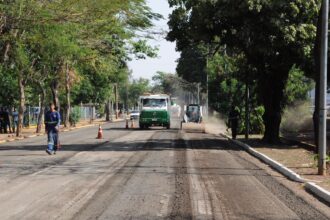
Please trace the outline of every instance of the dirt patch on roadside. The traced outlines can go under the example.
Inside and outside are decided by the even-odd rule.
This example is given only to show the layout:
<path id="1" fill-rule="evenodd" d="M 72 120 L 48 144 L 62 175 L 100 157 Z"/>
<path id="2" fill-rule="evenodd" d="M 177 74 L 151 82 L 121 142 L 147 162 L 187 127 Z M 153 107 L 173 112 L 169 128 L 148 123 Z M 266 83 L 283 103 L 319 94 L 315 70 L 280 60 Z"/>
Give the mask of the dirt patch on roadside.
<path id="1" fill-rule="evenodd" d="M 320 186 L 330 191 L 330 170 L 328 170 L 328 176 L 318 176 L 317 162 L 315 159 L 315 155 L 312 151 L 308 150 L 303 147 L 296 144 L 274 144 L 276 145 L 267 144 L 256 138 L 256 139 L 247 140 L 241 139 L 239 140 L 246 143 L 258 151 L 266 155 L 297 173 L 306 179 L 315 182 Z"/>

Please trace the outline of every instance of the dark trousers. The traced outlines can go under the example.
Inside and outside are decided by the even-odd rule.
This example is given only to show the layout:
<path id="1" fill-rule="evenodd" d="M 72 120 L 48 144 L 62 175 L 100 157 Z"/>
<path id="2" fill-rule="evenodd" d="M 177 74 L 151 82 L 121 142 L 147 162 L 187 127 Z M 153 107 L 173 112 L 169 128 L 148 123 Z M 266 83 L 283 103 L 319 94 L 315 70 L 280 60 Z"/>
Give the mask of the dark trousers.
<path id="1" fill-rule="evenodd" d="M 236 139 L 238 126 L 238 121 L 233 120 L 231 123 L 232 138 L 235 139 Z"/>
<path id="2" fill-rule="evenodd" d="M 2 121 L 1 124 L 2 129 L 4 133 L 8 133 L 8 122 L 6 121 Z"/>

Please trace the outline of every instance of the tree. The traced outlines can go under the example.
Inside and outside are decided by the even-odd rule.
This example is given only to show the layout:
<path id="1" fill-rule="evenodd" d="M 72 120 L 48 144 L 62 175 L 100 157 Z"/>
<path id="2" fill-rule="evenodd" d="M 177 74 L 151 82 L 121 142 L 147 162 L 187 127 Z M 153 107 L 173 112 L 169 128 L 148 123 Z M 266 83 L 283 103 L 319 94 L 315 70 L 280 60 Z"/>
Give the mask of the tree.
<path id="1" fill-rule="evenodd" d="M 148 79 L 140 78 L 139 79 L 135 79 L 126 82 L 125 86 L 121 87 L 120 90 L 120 94 L 121 100 L 125 100 L 126 106 L 129 110 L 129 108 L 134 108 L 135 110 L 138 106 L 138 102 L 139 96 L 140 96 L 148 92 L 150 92 L 151 86 L 150 88 L 150 83 Z"/>
<path id="2" fill-rule="evenodd" d="M 178 75 L 189 82 L 196 83 L 201 83 L 205 90 L 206 86 L 206 64 L 208 56 L 208 52 L 205 46 L 199 45 L 195 47 L 194 46 L 183 49 L 183 50 L 179 59 L 178 60 L 178 64 L 176 70 Z"/>
<path id="3" fill-rule="evenodd" d="M 177 49 L 182 50 L 195 44 L 206 43 L 211 45 L 218 44 L 220 49 L 224 45 L 230 52 L 232 56 L 243 55 L 249 69 L 254 71 L 248 73 L 250 78 L 255 80 L 257 87 L 257 97 L 265 109 L 263 119 L 265 126 L 264 141 L 275 142 L 279 140 L 279 128 L 281 120 L 281 116 L 285 102 L 284 90 L 289 73 L 293 66 L 306 70 L 310 69 L 307 65 L 312 56 L 312 51 L 316 33 L 316 24 L 318 9 L 318 1 L 297 0 L 288 2 L 284 0 L 276 1 L 261 1 L 255 0 L 211 1 L 211 0 L 200 2 L 190 0 L 186 1 L 169 0 L 170 5 L 175 8 L 169 20 L 170 31 L 167 38 L 172 41 L 177 40 Z"/>
<path id="4" fill-rule="evenodd" d="M 110 1 L 102 0 L 94 2 L 79 0 L 41 1 L 33 0 L 17 0 L 13 1 L 1 1 L 0 6 L 0 54 L 1 72 L 9 79 L 16 80 L 19 94 L 19 128 L 16 135 L 20 135 L 26 98 L 26 88 L 37 84 L 40 89 L 30 90 L 39 93 L 44 98 L 48 87 L 52 93 L 52 99 L 60 111 L 60 101 L 65 96 L 65 122 L 67 126 L 69 117 L 72 98 L 76 101 L 85 100 L 102 103 L 109 97 L 113 83 L 122 82 L 128 72 L 126 63 L 130 58 L 130 54 L 134 54 L 137 58 L 152 57 L 156 55 L 157 49 L 148 45 L 144 39 L 150 37 L 148 30 L 152 25 L 152 20 L 162 18 L 157 14 L 152 12 L 144 0 L 123 1 L 119 0 Z M 85 82 L 79 80 L 80 78 L 90 80 Z M 84 91 L 86 85 L 90 87 Z"/>

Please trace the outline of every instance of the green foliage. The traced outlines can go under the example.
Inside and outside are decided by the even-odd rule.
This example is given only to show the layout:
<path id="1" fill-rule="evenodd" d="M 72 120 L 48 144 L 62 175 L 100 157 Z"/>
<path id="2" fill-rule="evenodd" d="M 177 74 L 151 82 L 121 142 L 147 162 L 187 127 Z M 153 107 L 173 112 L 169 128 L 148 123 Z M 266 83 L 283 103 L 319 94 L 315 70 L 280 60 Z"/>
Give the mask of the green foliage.
<path id="1" fill-rule="evenodd" d="M 318 161 L 319 159 L 319 155 L 317 154 L 314 154 L 313 156 L 314 164 L 317 168 Z M 326 156 L 325 160 L 327 164 L 330 164 L 330 155 L 326 155 Z"/>
<path id="2" fill-rule="evenodd" d="M 264 113 L 265 109 L 261 106 L 260 106 L 250 109 L 249 119 L 249 133 L 252 134 L 261 134 L 263 133 L 265 128 L 263 123 L 263 119 L 262 117 Z M 241 110 L 241 118 L 239 126 L 239 131 L 240 133 L 244 133 L 246 124 L 245 123 L 245 110 L 244 106 Z"/>
<path id="3" fill-rule="evenodd" d="M 175 86 L 173 82 L 175 77 L 176 76 L 170 73 L 167 73 L 159 71 L 152 77 L 152 79 L 154 83 L 153 91 L 154 93 L 173 94 L 173 93 L 175 90 Z"/>
<path id="4" fill-rule="evenodd" d="M 316 25 L 320 2 L 315 0 L 300 0 L 288 1 L 284 0 L 274 1 L 246 0 L 221 0 L 217 1 L 209 0 L 204 1 L 186 0 L 169 0 L 170 4 L 174 9 L 169 22 L 170 31 L 166 38 L 171 41 L 176 41 L 178 50 L 183 52 L 192 48 L 207 44 L 213 55 L 223 48 L 233 60 L 239 70 L 229 76 L 238 81 L 243 82 L 248 78 L 255 96 L 257 105 L 261 104 L 265 110 L 263 117 L 265 128 L 265 140 L 271 142 L 277 141 L 279 137 L 279 127 L 281 120 L 281 113 L 286 104 L 300 98 L 306 87 L 295 89 L 291 81 L 296 79 L 299 71 L 289 74 L 293 67 L 302 71 L 306 74 L 311 70 L 314 43 L 316 34 Z M 235 94 L 235 85 L 228 88 L 228 84 L 222 84 L 222 89 L 232 96 Z M 214 81 L 218 84 L 215 88 L 219 87 L 223 80 L 228 81 L 215 72 L 213 67 Z M 227 72 L 219 68 L 220 73 Z M 192 73 L 188 78 L 195 77 Z M 289 78 L 289 86 L 286 85 Z"/>
<path id="5" fill-rule="evenodd" d="M 76 123 L 78 123 L 81 117 L 81 114 L 80 107 L 78 106 L 74 107 L 71 110 L 70 116 L 69 119 L 70 125 L 75 127 L 76 125 Z"/>
<path id="6" fill-rule="evenodd" d="M 132 57 L 139 58 L 156 57 L 158 49 L 149 45 L 145 39 L 152 37 L 149 32 L 149 28 L 153 26 L 152 20 L 162 18 L 159 14 L 153 13 L 144 0 L 135 0 L 129 1 L 115 0 L 111 1 L 101 0 L 95 2 L 80 0 L 41 1 L 31 0 L 16 0 L 0 2 L 0 48 L 1 52 L 0 57 L 0 87 L 7 89 L 0 94 L 0 105 L 16 105 L 19 98 L 18 87 L 18 77 L 23 79 L 28 103 L 35 104 L 37 98 L 43 87 L 47 94 L 46 98 L 50 100 L 50 86 L 55 82 L 59 82 L 59 97 L 63 102 L 68 92 L 67 88 L 71 89 L 72 102 L 76 104 L 92 102 L 102 104 L 113 96 L 113 83 L 122 84 L 126 83 L 129 74 L 127 62 Z M 68 65 L 70 79 L 66 82 L 66 69 Z"/>
<path id="7" fill-rule="evenodd" d="M 285 99 L 286 104 L 291 105 L 295 104 L 295 102 L 299 102 L 304 101 L 308 99 L 308 93 L 314 86 L 314 84 L 311 79 L 307 78 L 304 74 L 304 72 L 297 68 L 293 67 L 289 73 L 289 74 L 285 89 Z"/>
<path id="8" fill-rule="evenodd" d="M 185 48 L 182 52 L 180 57 L 178 61 L 178 64 L 176 69 L 178 76 L 179 76 L 188 81 L 194 83 L 201 82 L 201 83 L 205 89 L 206 85 L 206 68 L 207 50 L 205 47 L 201 46 L 196 46 L 198 47 L 193 47 Z"/>
<path id="9" fill-rule="evenodd" d="M 138 80 L 134 79 L 128 86 L 128 105 L 130 106 L 137 107 L 138 105 L 138 98 L 145 93 L 150 91 L 149 79 L 140 78 Z"/>
<path id="10" fill-rule="evenodd" d="M 17 77 L 14 73 L 13 75 L 13 70 L 7 69 L 2 66 L 0 66 L 0 86 L 1 90 L 0 95 L 0 103 L 5 106 L 10 106 L 15 105 L 18 103 L 16 102 L 18 95 L 18 90 Z"/>

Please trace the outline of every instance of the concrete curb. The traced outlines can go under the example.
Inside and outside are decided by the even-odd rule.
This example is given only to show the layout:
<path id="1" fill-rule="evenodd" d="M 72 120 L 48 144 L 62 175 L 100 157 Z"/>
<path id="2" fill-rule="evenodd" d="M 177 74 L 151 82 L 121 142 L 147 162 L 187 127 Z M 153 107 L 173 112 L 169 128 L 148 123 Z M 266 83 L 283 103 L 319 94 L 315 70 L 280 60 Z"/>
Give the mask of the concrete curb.
<path id="1" fill-rule="evenodd" d="M 307 182 L 309 183 L 306 183 L 304 187 L 305 189 L 305 190 L 309 191 L 313 194 L 322 199 L 328 203 L 330 204 L 330 192 L 319 186 L 312 182 Z"/>
<path id="2" fill-rule="evenodd" d="M 301 176 L 297 174 L 291 170 L 280 163 L 261 153 L 257 151 L 248 145 L 239 141 L 231 139 L 231 138 L 226 135 L 223 134 L 224 136 L 234 143 L 242 147 L 248 152 L 254 156 L 258 158 L 272 167 L 290 179 L 294 181 L 302 183 L 306 183 L 307 181 L 300 177 Z"/>
<path id="3" fill-rule="evenodd" d="M 322 199 L 328 203 L 330 204 L 330 192 L 312 182 L 308 182 L 308 181 L 302 178 L 296 173 L 291 170 L 280 163 L 257 151 L 250 146 L 244 143 L 237 140 L 233 140 L 232 138 L 225 134 L 220 133 L 220 135 L 226 138 L 230 141 L 239 146 L 243 148 L 249 153 L 269 165 L 276 170 L 291 180 L 301 183 L 304 183 L 304 186 L 305 190 Z"/>

